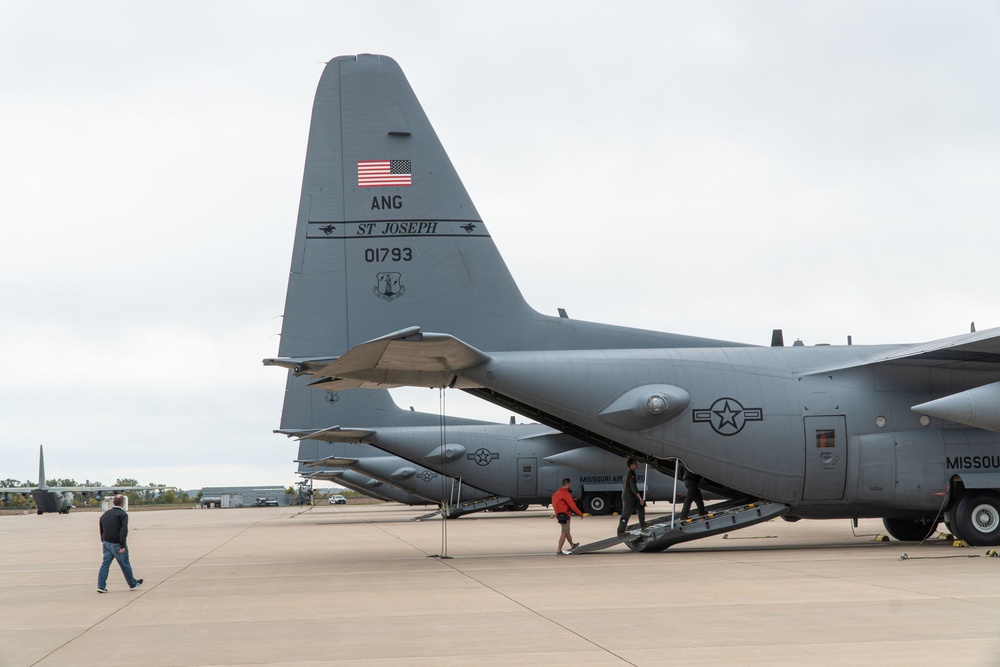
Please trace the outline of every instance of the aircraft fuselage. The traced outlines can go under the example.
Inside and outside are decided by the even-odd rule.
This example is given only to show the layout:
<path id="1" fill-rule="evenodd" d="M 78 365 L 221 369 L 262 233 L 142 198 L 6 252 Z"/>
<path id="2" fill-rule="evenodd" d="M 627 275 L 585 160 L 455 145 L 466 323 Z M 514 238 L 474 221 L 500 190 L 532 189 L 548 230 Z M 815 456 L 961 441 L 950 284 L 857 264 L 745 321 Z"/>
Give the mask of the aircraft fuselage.
<path id="1" fill-rule="evenodd" d="M 465 387 L 489 400 L 510 407 L 597 445 L 623 453 L 635 453 L 659 462 L 679 457 L 688 468 L 731 490 L 792 505 L 794 515 L 819 518 L 892 515 L 896 509 L 899 516 L 933 515 L 940 507 L 952 476 L 979 469 L 1000 472 L 996 447 L 1000 434 L 921 416 L 911 406 L 999 379 L 997 372 L 913 365 L 863 362 L 874 355 L 889 356 L 896 347 L 848 347 L 653 349 L 643 350 L 555 351 L 545 353 L 494 352 L 490 362 L 460 374 Z M 646 404 L 653 394 L 666 398 L 667 406 Z"/>

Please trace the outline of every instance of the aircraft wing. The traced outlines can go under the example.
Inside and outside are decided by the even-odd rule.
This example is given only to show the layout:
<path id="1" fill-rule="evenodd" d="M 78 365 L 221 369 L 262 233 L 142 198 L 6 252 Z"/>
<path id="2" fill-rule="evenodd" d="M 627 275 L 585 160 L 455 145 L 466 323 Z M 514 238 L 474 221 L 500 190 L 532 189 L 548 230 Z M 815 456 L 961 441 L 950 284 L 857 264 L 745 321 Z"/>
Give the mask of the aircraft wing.
<path id="1" fill-rule="evenodd" d="M 900 365 L 961 370 L 996 370 L 1000 361 L 1000 328 L 981 331 L 915 345 L 889 347 L 842 365 L 817 371 L 811 368 L 805 375 L 824 374 L 844 369 L 875 365 Z M 938 387 L 942 395 L 935 399 L 910 407 L 913 412 L 995 432 L 1000 431 L 1000 383 L 994 382 L 956 392 L 948 383 Z"/>
<path id="2" fill-rule="evenodd" d="M 28 493 L 40 487 L 34 486 L 29 486 L 27 487 L 0 487 L 0 495 L 7 493 Z"/>
<path id="3" fill-rule="evenodd" d="M 563 432 L 556 429 L 548 428 L 543 429 L 545 430 L 517 437 L 517 441 L 529 441 L 534 439 L 550 437 L 556 435 L 564 435 Z"/>
<path id="4" fill-rule="evenodd" d="M 92 493 L 96 492 L 103 493 L 115 493 L 152 490 L 163 490 L 177 488 L 166 486 L 76 486 L 72 487 L 49 487 L 49 490 L 62 491 L 71 491 L 77 493 Z"/>
<path id="5" fill-rule="evenodd" d="M 357 345 L 328 365 L 313 374 L 322 379 L 312 384 L 334 385 L 330 388 L 378 388 L 408 386 L 434 387 L 453 386 L 458 372 L 484 364 L 491 359 L 488 355 L 450 335 L 421 332 L 418 326 L 406 329 Z"/>
<path id="6" fill-rule="evenodd" d="M 858 358 L 842 365 L 809 370 L 806 374 L 820 374 L 855 367 L 879 364 L 900 364 L 961 369 L 996 369 L 1000 361 L 1000 327 L 986 330 L 913 345 L 890 346 L 867 357 Z"/>
<path id="7" fill-rule="evenodd" d="M 135 491 L 156 490 L 162 490 L 171 489 L 177 487 L 161 486 L 48 486 L 43 490 L 60 493 L 64 492 L 83 493 L 115 493 Z M 29 487 L 0 487 L 0 494 L 7 493 L 28 493 L 41 487 L 35 486 Z"/>

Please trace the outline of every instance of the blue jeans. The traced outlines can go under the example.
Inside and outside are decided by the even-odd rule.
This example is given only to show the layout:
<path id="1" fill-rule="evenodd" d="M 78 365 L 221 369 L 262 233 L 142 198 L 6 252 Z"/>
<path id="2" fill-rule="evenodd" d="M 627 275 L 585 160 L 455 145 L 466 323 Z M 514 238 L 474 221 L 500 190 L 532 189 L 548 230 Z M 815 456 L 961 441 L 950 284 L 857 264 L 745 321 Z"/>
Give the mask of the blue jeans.
<path id="1" fill-rule="evenodd" d="M 121 544 L 102 541 L 103 549 L 103 560 L 99 571 L 98 584 L 98 588 L 102 589 L 106 588 L 107 580 L 112 560 L 117 560 L 125 579 L 131 589 L 137 585 L 137 581 L 133 574 L 132 568 L 129 561 L 129 553 L 127 548 L 120 554 Z"/>

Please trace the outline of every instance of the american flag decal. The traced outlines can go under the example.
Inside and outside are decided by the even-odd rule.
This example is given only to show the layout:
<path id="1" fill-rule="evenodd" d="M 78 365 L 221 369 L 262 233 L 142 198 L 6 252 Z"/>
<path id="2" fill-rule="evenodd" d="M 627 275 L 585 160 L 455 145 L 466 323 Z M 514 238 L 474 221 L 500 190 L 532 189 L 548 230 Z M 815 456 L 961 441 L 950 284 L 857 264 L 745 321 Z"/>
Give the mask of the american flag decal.
<path id="1" fill-rule="evenodd" d="M 411 160 L 392 159 L 394 160 L 358 160 L 358 188 L 371 187 L 408 186 L 412 185 L 411 166 Z"/>

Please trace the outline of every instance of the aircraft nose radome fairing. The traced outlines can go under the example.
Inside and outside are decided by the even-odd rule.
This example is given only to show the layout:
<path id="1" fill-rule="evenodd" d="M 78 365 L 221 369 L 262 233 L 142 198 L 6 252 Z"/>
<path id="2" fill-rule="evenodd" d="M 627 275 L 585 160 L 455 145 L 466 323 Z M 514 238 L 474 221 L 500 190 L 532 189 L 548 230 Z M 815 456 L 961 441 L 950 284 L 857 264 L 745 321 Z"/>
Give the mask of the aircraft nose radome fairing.
<path id="1" fill-rule="evenodd" d="M 548 317 L 527 307 L 397 64 L 384 56 L 356 56 L 331 60 L 321 80 L 314 109 L 286 310 L 301 328 L 281 342 L 280 357 L 264 361 L 315 377 L 320 387 L 452 386 L 463 389 L 615 453 L 635 455 L 669 471 L 674 458 L 730 493 L 785 503 L 796 517 L 884 517 L 891 533 L 905 538 L 928 533 L 943 516 L 955 532 L 972 544 L 1000 544 L 1000 464 L 995 382 L 1000 382 L 1000 331 L 986 331 L 919 345 L 800 347 L 760 347 Z M 369 160 L 386 162 L 387 181 L 368 177 Z"/>

